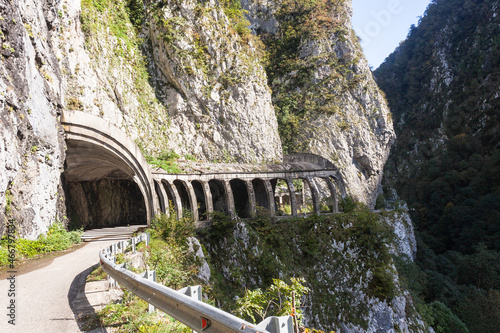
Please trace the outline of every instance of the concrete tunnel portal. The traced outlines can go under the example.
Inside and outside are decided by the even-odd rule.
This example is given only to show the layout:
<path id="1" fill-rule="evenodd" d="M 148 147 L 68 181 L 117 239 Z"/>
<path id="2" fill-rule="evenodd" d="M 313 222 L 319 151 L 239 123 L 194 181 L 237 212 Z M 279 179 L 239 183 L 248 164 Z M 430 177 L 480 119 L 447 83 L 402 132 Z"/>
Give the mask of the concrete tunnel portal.
<path id="1" fill-rule="evenodd" d="M 66 111 L 63 115 L 62 123 L 66 132 L 66 152 L 65 169 L 62 175 L 62 181 L 65 192 L 67 213 L 71 226 L 85 229 L 138 224 L 149 224 L 150 219 L 153 214 L 155 205 L 154 199 L 151 195 L 151 187 L 152 183 L 149 168 L 140 151 L 133 141 L 120 130 L 97 117 L 77 111 Z"/>

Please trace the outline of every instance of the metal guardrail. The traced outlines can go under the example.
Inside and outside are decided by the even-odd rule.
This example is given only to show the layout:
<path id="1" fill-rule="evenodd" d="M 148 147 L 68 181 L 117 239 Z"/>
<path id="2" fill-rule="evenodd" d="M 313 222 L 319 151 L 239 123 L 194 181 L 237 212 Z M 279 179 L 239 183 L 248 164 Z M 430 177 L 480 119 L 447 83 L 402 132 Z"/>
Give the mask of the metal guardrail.
<path id="1" fill-rule="evenodd" d="M 142 277 L 116 264 L 114 257 L 117 252 L 124 252 L 130 243 L 135 251 L 135 244 L 143 240 L 149 243 L 149 234 L 143 234 L 128 241 L 122 241 L 99 252 L 100 264 L 105 272 L 124 287 L 153 306 L 163 311 L 197 332 L 216 333 L 234 332 L 245 333 L 293 333 L 293 321 L 291 316 L 279 317 L 269 317 L 257 325 L 252 324 L 222 310 L 201 301 L 201 288 L 189 287 L 177 291 Z"/>

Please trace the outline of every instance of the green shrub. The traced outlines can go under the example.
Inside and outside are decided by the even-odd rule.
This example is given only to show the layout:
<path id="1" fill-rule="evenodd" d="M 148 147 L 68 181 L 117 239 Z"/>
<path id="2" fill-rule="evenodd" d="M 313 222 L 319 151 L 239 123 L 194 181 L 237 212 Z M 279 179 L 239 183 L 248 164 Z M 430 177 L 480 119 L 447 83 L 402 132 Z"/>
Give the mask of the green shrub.
<path id="1" fill-rule="evenodd" d="M 82 231 L 74 231 L 68 232 L 61 223 L 54 223 L 49 229 L 46 235 L 41 234 L 37 240 L 29 240 L 20 238 L 16 240 L 15 244 L 16 252 L 16 260 L 33 257 L 40 254 L 68 249 L 71 245 L 76 244 L 81 242 L 81 237 Z M 6 257 L 5 257 L 7 249 L 4 239 L 0 248 L 0 265 L 5 265 Z"/>
<path id="2" fill-rule="evenodd" d="M 207 234 L 212 240 L 220 239 L 224 238 L 232 233 L 237 222 L 225 213 L 216 211 L 212 213 L 211 220 L 211 226 L 205 230 L 201 230 L 199 234 Z"/>
<path id="3" fill-rule="evenodd" d="M 177 240 L 173 240 L 165 241 L 159 238 L 151 239 L 150 252 L 147 258 L 147 263 L 150 268 L 156 270 L 156 276 L 157 282 L 174 289 L 178 289 L 194 283 L 193 277 L 196 275 L 197 269 L 196 261 L 193 253 L 189 251 L 186 242 L 181 243 Z"/>
<path id="4" fill-rule="evenodd" d="M 109 304 L 97 313 L 98 322 L 91 326 L 86 326 L 86 331 L 105 326 L 117 328 L 119 332 L 150 333 L 162 332 L 183 333 L 191 332 L 191 329 L 188 328 L 169 316 L 166 316 L 160 321 L 157 314 L 148 312 L 148 303 L 124 290 L 124 295 L 120 303 L 114 304 Z"/>
<path id="5" fill-rule="evenodd" d="M 244 15 L 246 12 L 241 6 L 241 2 L 238 0 L 222 0 L 222 5 L 225 13 L 232 23 L 234 28 L 239 35 L 243 37 L 247 35 L 251 34 L 251 31 L 248 27 L 250 26 L 250 22 L 246 19 Z"/>
<path id="6" fill-rule="evenodd" d="M 277 279 L 273 279 L 273 283 L 264 291 L 260 289 L 250 290 L 246 290 L 245 295 L 237 300 L 237 307 L 236 312 L 238 315 L 251 320 L 256 324 L 269 316 L 283 316 L 291 314 L 295 308 L 299 324 L 303 318 L 300 309 L 302 296 L 308 293 L 310 289 L 304 286 L 305 280 L 302 278 L 291 278 L 291 283 L 288 284 L 281 280 Z M 295 305 L 292 301 L 292 294 L 295 293 Z M 258 315 L 258 320 L 255 319 Z"/>
<path id="7" fill-rule="evenodd" d="M 339 206 L 342 212 L 346 213 L 350 213 L 354 211 L 355 210 L 357 206 L 357 202 L 351 197 L 350 196 L 346 196 L 340 201 Z"/>
<path id="8" fill-rule="evenodd" d="M 0 266 L 7 266 L 9 263 L 8 259 L 9 261 L 8 254 L 9 254 L 7 246 L 1 245 L 0 246 Z"/>
<path id="9" fill-rule="evenodd" d="M 370 294 L 382 300 L 391 300 L 395 295 L 395 286 L 393 280 L 394 272 L 384 265 L 384 266 L 375 267 L 372 278 L 368 285 Z"/>
<path id="10" fill-rule="evenodd" d="M 166 240 L 174 240 L 178 241 L 185 242 L 186 238 L 195 235 L 195 222 L 189 214 L 184 214 L 182 219 L 177 219 L 176 215 L 171 212 L 170 217 L 163 213 L 158 214 L 152 219 L 151 224 L 151 228 L 155 234 Z"/>
<path id="11" fill-rule="evenodd" d="M 376 209 L 380 209 L 385 208 L 385 198 L 383 194 L 379 194 L 377 197 L 375 208 Z"/>
<path id="12" fill-rule="evenodd" d="M 141 0 L 127 0 L 126 6 L 128 15 L 132 24 L 138 29 L 140 29 L 144 20 L 144 14 L 143 1 Z"/>
<path id="13" fill-rule="evenodd" d="M 156 157 L 145 154 L 146 161 L 150 164 L 163 169 L 169 173 L 178 174 L 183 172 L 176 163 L 176 161 L 180 156 L 173 151 L 163 151 Z"/>

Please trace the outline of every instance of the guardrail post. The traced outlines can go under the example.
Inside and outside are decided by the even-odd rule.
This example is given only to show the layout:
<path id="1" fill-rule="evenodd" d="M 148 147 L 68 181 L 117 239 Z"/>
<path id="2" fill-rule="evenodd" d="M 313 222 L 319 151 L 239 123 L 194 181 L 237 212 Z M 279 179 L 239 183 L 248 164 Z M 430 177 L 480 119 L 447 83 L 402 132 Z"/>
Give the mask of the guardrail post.
<path id="1" fill-rule="evenodd" d="M 132 247 L 132 251 L 135 255 L 136 251 L 136 237 L 134 237 L 131 239 Z"/>
<path id="2" fill-rule="evenodd" d="M 154 282 L 156 282 L 156 271 L 154 270 L 147 270 L 143 273 L 142 277 Z M 148 309 L 149 313 L 153 313 L 155 311 L 155 307 L 149 303 L 149 305 Z"/>
<path id="3" fill-rule="evenodd" d="M 196 285 L 198 286 L 188 286 L 177 291 L 199 301 L 203 300 L 202 299 L 202 289 L 201 285 Z"/>
<path id="4" fill-rule="evenodd" d="M 110 287 L 115 288 L 119 285 L 118 284 L 116 280 L 111 277 L 112 276 L 107 275 L 110 281 Z M 119 268 L 125 268 L 125 263 L 123 263 L 116 266 Z M 114 256 L 112 259 L 113 263 L 117 264 L 116 263 L 116 259 Z"/>
<path id="5" fill-rule="evenodd" d="M 191 286 L 185 287 L 177 291 L 179 292 L 194 299 L 198 301 L 201 301 L 202 299 L 202 287 L 201 285 L 197 285 L 195 286 Z M 198 333 L 197 331 L 193 330 L 192 329 L 192 333 Z"/>
<path id="6" fill-rule="evenodd" d="M 191 286 L 185 287 L 177 291 L 179 292 L 194 299 L 198 301 L 201 301 L 202 297 L 202 287 L 201 285 L 197 285 L 195 286 Z M 193 330 L 192 329 L 192 333 L 198 333 L 197 331 Z"/>
<path id="7" fill-rule="evenodd" d="M 260 323 L 256 327 L 260 329 L 266 330 L 272 333 L 294 333 L 294 326 L 292 316 L 288 316 L 278 317 L 273 316 L 265 319 Z"/>

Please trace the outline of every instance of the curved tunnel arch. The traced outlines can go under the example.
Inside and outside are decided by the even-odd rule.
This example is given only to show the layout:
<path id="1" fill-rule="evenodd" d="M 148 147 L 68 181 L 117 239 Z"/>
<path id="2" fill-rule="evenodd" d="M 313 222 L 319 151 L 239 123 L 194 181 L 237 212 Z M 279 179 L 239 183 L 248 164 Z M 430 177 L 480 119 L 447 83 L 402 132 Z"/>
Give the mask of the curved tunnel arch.
<path id="1" fill-rule="evenodd" d="M 66 133 L 66 139 L 67 151 L 64 176 L 67 181 L 74 182 L 96 181 L 102 179 L 125 181 L 133 182 L 141 192 L 144 202 L 146 219 L 148 225 L 155 212 L 159 210 L 159 203 L 155 193 L 155 189 L 150 168 L 138 146 L 124 132 L 100 118 L 80 111 L 64 111 L 61 121 Z"/>

